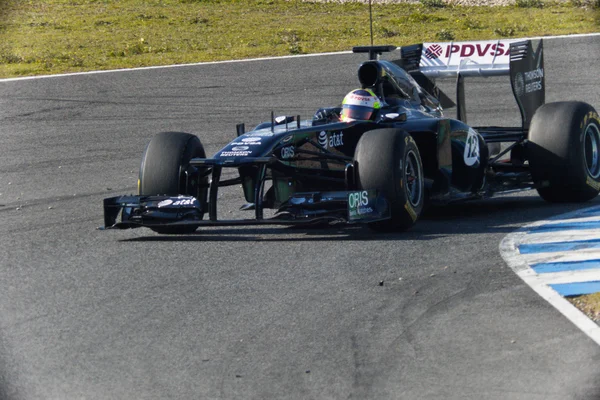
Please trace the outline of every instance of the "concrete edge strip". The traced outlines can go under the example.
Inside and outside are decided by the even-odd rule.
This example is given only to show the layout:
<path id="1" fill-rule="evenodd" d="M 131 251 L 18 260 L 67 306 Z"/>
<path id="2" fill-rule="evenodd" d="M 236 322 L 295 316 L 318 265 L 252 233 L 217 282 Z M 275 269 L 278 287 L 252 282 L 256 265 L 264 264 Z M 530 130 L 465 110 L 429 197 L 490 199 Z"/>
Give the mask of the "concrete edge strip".
<path id="1" fill-rule="evenodd" d="M 517 247 L 521 237 L 527 234 L 526 232 L 533 227 L 555 221 L 551 219 L 537 222 L 527 225 L 508 235 L 502 240 L 499 246 L 500 252 L 502 257 L 510 268 L 529 286 L 544 299 L 548 302 L 576 326 L 595 342 L 600 346 L 600 326 L 598 325 L 548 285 L 542 282 L 537 278 L 537 274 L 530 268 L 523 257 L 521 257 Z M 598 205 L 581 210 L 579 210 L 558 216 L 557 218 L 566 218 L 577 215 L 598 207 Z"/>
<path id="2" fill-rule="evenodd" d="M 50 75 L 29 76 L 14 78 L 4 78 L 0 79 L 0 83 L 18 81 L 39 79 L 63 77 L 121 72 L 138 71 L 150 70 L 164 68 L 177 68 L 195 66 L 234 63 L 262 61 L 299 58 L 335 55 L 352 54 L 352 51 L 337 52 L 317 53 L 285 56 L 257 58 L 246 59 L 205 62 L 159 66 L 155 66 L 106 70 L 102 70 Z M 523 40 L 532 39 L 542 39 L 546 40 L 566 38 L 589 37 L 600 36 L 600 33 L 588 33 L 586 34 L 579 34 L 537 37 L 526 38 L 522 38 Z"/>
<path id="3" fill-rule="evenodd" d="M 180 68 L 205 65 L 228 64 L 248 62 L 264 61 L 275 60 L 312 57 L 334 55 L 352 54 L 351 50 L 350 51 L 337 52 L 319 53 L 273 57 L 256 58 L 233 60 L 218 61 L 168 65 L 128 68 L 108 70 L 103 70 L 69 73 L 63 74 L 49 75 L 29 76 L 13 78 L 6 78 L 0 79 L 0 83 L 5 82 L 19 81 L 40 79 L 75 76 L 124 72 L 129 72 L 151 70 L 161 69 Z"/>

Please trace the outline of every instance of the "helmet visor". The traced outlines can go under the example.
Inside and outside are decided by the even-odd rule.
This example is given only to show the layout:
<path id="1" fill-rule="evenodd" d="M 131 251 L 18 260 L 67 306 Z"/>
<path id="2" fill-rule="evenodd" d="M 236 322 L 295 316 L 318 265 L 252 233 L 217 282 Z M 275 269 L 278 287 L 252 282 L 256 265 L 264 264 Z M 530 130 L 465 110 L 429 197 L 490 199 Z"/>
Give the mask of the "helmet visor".
<path id="1" fill-rule="evenodd" d="M 342 112 L 342 120 L 370 120 L 373 115 L 375 110 L 370 107 L 361 106 L 348 104 L 344 104 Z"/>

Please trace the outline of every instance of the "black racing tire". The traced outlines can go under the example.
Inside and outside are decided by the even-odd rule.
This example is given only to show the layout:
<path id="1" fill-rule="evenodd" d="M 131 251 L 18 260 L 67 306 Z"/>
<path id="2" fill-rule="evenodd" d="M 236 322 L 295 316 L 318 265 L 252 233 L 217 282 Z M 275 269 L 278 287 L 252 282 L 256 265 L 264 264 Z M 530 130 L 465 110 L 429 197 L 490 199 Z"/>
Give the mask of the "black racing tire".
<path id="1" fill-rule="evenodd" d="M 370 223 L 369 227 L 376 231 L 400 231 L 407 230 L 415 224 L 423 209 L 425 199 L 423 166 L 418 148 L 413 138 L 406 132 L 399 129 L 388 128 L 368 131 L 359 140 L 355 152 L 357 184 L 359 189 L 377 189 L 389 202 L 391 218 L 387 220 Z"/>
<path id="2" fill-rule="evenodd" d="M 545 104 L 538 109 L 531 121 L 527 146 L 527 155 L 534 183 L 542 186 L 537 189 L 541 197 L 548 202 L 559 203 L 589 201 L 598 195 L 600 188 L 600 119 L 596 111 L 591 105 L 581 102 L 557 102 Z"/>
<path id="3" fill-rule="evenodd" d="M 188 195 L 196 197 L 204 207 L 206 202 L 206 189 L 197 190 L 197 184 L 188 189 L 184 172 L 189 166 L 189 161 L 193 158 L 206 158 L 205 152 L 202 144 L 197 136 L 188 133 L 178 132 L 162 132 L 153 137 L 144 151 L 140 168 L 138 187 L 139 195 L 165 195 L 169 196 Z M 194 226 L 186 226 L 184 227 L 172 227 L 150 228 L 154 231 L 163 234 L 183 234 L 192 233 L 198 228 Z"/>

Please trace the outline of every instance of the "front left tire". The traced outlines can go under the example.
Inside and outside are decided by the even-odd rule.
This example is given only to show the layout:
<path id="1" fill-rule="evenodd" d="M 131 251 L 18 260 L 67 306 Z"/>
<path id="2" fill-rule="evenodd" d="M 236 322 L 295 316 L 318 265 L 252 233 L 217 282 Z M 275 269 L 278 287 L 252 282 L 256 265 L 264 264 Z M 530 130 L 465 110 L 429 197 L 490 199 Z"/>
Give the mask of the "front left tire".
<path id="1" fill-rule="evenodd" d="M 184 172 L 189 170 L 189 163 L 192 158 L 206 158 L 205 151 L 202 144 L 197 136 L 188 133 L 178 132 L 163 132 L 154 136 L 147 146 L 144 152 L 140 169 L 138 186 L 140 195 L 164 195 L 168 196 L 187 195 L 196 197 L 204 207 L 206 200 L 206 189 L 202 188 L 207 178 L 200 182 L 197 177 L 191 182 Z M 192 233 L 198 228 L 194 225 L 182 227 L 152 227 L 153 231 L 163 234 L 185 234 Z"/>

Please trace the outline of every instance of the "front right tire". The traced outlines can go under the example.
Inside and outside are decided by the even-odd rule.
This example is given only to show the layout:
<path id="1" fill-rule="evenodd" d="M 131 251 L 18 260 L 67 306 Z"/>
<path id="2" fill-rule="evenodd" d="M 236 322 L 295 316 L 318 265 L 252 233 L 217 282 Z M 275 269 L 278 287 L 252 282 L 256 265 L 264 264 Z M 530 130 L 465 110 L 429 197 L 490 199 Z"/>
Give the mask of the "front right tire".
<path id="1" fill-rule="evenodd" d="M 357 184 L 360 190 L 376 189 L 385 196 L 389 204 L 391 219 L 370 223 L 369 227 L 377 231 L 402 231 L 410 228 L 416 223 L 422 211 L 425 199 L 423 166 L 418 148 L 413 138 L 405 131 L 399 129 L 388 128 L 369 131 L 362 136 L 357 145 L 355 152 L 355 159 L 357 166 Z"/>

